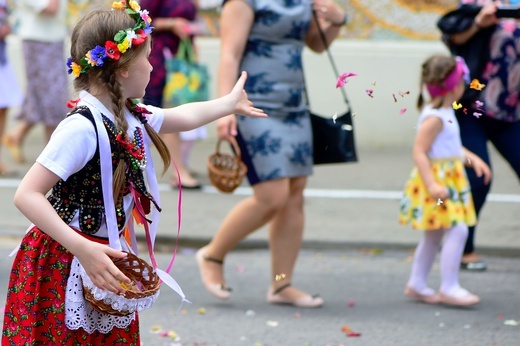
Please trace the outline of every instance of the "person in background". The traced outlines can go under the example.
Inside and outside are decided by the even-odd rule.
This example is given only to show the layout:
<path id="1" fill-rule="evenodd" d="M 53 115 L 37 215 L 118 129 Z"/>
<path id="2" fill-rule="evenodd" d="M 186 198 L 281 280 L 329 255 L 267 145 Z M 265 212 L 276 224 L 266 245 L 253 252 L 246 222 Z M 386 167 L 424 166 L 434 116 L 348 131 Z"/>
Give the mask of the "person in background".
<path id="1" fill-rule="evenodd" d="M 11 107 L 19 106 L 22 101 L 22 94 L 17 81 L 14 71 L 9 63 L 7 56 L 7 48 L 6 37 L 10 34 L 11 30 L 8 20 L 9 13 L 9 9 L 7 5 L 7 0 L 0 0 L 0 136 L 3 136 L 6 127 L 8 111 Z M 0 158 L 0 177 L 7 177 L 15 174 L 5 166 Z"/>
<path id="2" fill-rule="evenodd" d="M 520 181 L 520 120 L 520 107 L 519 103 L 520 91 L 520 21 L 512 18 L 497 18 L 495 14 L 500 2 L 488 0 L 463 0 L 461 4 L 482 6 L 475 18 L 463 31 L 447 35 L 446 40 L 448 45 L 456 49 L 465 49 L 471 53 L 471 46 L 482 44 L 481 34 L 491 31 L 487 43 L 489 51 L 484 54 L 473 53 L 471 58 L 481 60 L 476 66 L 483 67 L 471 71 L 472 78 L 477 79 L 482 86 L 480 92 L 469 88 L 461 100 L 462 107 L 456 113 L 461 131 L 462 144 L 481 158 L 491 166 L 487 142 L 491 142 L 500 154 L 509 164 Z M 461 263 L 462 270 L 481 271 L 486 270 L 487 266 L 480 258 L 475 248 L 475 237 L 476 225 L 469 227 L 469 233 Z M 484 205 L 491 186 L 485 182 L 484 177 L 478 176 L 470 166 L 465 169 L 470 182 L 477 218 Z M 501 1 L 505 4 L 520 7 L 520 1 Z"/>
<path id="3" fill-rule="evenodd" d="M 244 237 L 269 223 L 269 239 L 272 263 L 267 298 L 269 304 L 282 304 L 308 308 L 318 308 L 325 302 L 322 298 L 308 294 L 292 285 L 294 269 L 303 238 L 304 224 L 304 190 L 313 166 L 311 123 L 303 92 L 304 86 L 302 52 L 305 46 L 317 52 L 325 50 L 318 28 L 318 23 L 313 17 L 314 10 L 329 45 L 334 40 L 347 19 L 345 11 L 331 0 L 303 1 L 263 0 L 228 0 L 223 3 L 220 22 L 221 36 L 221 56 L 218 74 L 218 90 L 220 95 L 227 94 L 235 82 L 241 70 L 248 71 L 250 78 L 245 88 L 251 100 L 266 108 L 270 115 L 268 119 L 250 122 L 240 114 L 231 114 L 217 122 L 218 137 L 222 140 L 235 135 L 248 170 L 247 177 L 253 189 L 253 195 L 239 202 L 228 214 L 210 243 L 198 250 L 196 257 L 203 283 L 208 292 L 220 299 L 228 299 L 232 293 L 224 281 L 223 266 L 225 257 Z"/>
<path id="4" fill-rule="evenodd" d="M 471 166 L 479 177 L 489 184 L 491 173 L 488 165 L 476 155 L 462 146 L 458 125 L 453 106 L 462 96 L 465 88 L 465 83 L 469 81 L 469 71 L 463 59 L 446 56 L 432 56 L 423 63 L 421 75 L 421 90 L 425 87 L 428 91 L 430 99 L 427 105 L 423 107 L 423 97 L 421 91 L 417 105 L 421 110 L 412 152 L 415 165 L 406 184 L 400 206 L 399 220 L 401 224 L 411 224 L 412 228 L 423 231 L 424 234 L 416 249 L 410 277 L 405 289 L 405 295 L 429 304 L 441 303 L 458 306 L 474 305 L 480 301 L 479 297 L 469 292 L 460 286 L 458 278 L 460 262 L 469 227 L 476 223 L 476 217 L 471 196 L 470 187 L 463 166 Z M 427 280 L 443 238 L 444 242 L 440 254 L 440 265 L 441 283 L 439 293 L 428 287 Z"/>
<path id="5" fill-rule="evenodd" d="M 69 98 L 69 91 L 65 63 L 64 43 L 67 36 L 67 26 L 66 22 L 67 0 L 21 0 L 16 2 L 19 22 L 18 34 L 22 41 L 25 70 L 27 83 L 24 100 L 20 111 L 15 118 L 20 121 L 18 125 L 3 137 L 3 142 L 17 163 L 25 162 L 22 146 L 25 139 L 30 130 L 37 124 L 43 124 L 45 129 L 45 143 L 49 140 L 52 133 L 67 111 L 67 102 Z"/>
<path id="6" fill-rule="evenodd" d="M 177 52 L 180 41 L 189 38 L 193 44 L 193 39 L 196 32 L 194 23 L 197 15 L 198 1 L 190 0 L 141 0 L 140 4 L 149 10 L 150 14 L 154 19 L 154 29 L 151 60 L 154 67 L 149 85 L 147 87 L 144 99 L 145 103 L 159 107 L 163 106 L 163 93 L 166 82 L 166 72 L 164 50 L 168 49 L 174 56 Z M 172 161 L 176 166 L 180 174 L 182 189 L 200 189 L 201 185 L 189 170 L 188 164 L 190 154 L 196 140 L 206 137 L 206 128 L 202 127 L 188 132 L 164 135 L 164 137 L 172 156 Z M 172 187 L 177 187 L 179 180 L 174 166 L 170 183 Z"/>

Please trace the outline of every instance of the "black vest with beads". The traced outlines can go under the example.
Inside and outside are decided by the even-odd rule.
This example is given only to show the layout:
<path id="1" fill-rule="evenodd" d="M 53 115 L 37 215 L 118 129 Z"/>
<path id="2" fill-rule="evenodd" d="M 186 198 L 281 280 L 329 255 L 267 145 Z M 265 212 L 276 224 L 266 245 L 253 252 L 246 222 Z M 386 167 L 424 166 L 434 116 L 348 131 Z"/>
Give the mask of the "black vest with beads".
<path id="1" fill-rule="evenodd" d="M 86 234 L 96 236 L 105 217 L 101 177 L 101 170 L 99 145 L 97 145 L 93 158 L 80 170 L 72 175 L 66 180 L 60 180 L 53 188 L 48 200 L 64 222 L 70 224 L 77 212 L 79 224 L 80 231 Z M 141 194 L 153 202 L 152 196 L 147 192 L 142 171 L 134 168 L 127 164 L 126 183 L 123 195 L 129 194 L 128 185 L 130 180 Z M 122 149 L 111 132 L 107 130 L 111 148 L 112 168 L 112 174 L 117 167 Z M 126 217 L 121 197 L 115 206 L 117 221 L 117 226 L 120 231 L 124 228 Z M 67 115 L 80 114 L 89 120 L 93 125 L 98 139 L 98 131 L 91 111 L 86 107 L 82 105 Z"/>

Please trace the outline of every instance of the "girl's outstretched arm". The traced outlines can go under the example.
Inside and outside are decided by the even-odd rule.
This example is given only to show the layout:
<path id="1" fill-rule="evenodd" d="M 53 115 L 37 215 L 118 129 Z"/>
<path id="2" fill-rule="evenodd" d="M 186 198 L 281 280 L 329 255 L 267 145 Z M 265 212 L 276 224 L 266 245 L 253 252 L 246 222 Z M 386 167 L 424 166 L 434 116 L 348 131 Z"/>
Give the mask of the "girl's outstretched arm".
<path id="1" fill-rule="evenodd" d="M 244 85 L 247 78 L 246 72 L 242 72 L 242 74 L 229 94 L 213 100 L 202 102 L 197 102 L 185 104 L 177 107 L 164 110 L 164 120 L 160 130 L 161 133 L 166 133 L 186 131 L 196 128 L 230 114 L 239 114 L 254 117 L 267 117 L 263 110 L 258 108 L 253 107 L 252 102 L 250 102 L 244 89 Z"/>
<path id="2" fill-rule="evenodd" d="M 118 283 L 122 281 L 130 283 L 130 281 L 113 263 L 110 257 L 119 258 L 126 256 L 123 252 L 113 249 L 108 246 L 88 240 L 70 228 L 58 215 L 45 196 L 48 191 L 59 181 L 59 177 L 39 163 L 35 163 L 22 180 L 14 196 L 14 202 L 17 208 L 33 223 L 41 230 L 54 239 L 76 256 L 95 285 L 116 293 L 123 293 L 125 289 Z"/>
<path id="3" fill-rule="evenodd" d="M 441 131 L 443 127 L 442 119 L 434 116 L 430 116 L 423 120 L 416 134 L 416 135 L 413 147 L 413 158 L 425 186 L 430 194 L 434 198 L 443 200 L 449 197 L 446 187 L 436 182 L 436 181 L 431 171 L 431 166 L 429 158 L 427 154 L 431 147 L 435 139 Z"/>

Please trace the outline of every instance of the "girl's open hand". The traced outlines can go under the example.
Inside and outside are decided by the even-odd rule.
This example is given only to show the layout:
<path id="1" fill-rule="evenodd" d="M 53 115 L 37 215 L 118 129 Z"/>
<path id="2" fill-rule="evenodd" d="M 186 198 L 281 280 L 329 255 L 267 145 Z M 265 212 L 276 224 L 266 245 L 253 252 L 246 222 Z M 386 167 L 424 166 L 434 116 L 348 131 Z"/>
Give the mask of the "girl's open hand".
<path id="1" fill-rule="evenodd" d="M 121 294 L 125 291 L 120 283 L 123 282 L 130 284 L 131 280 L 127 277 L 116 267 L 111 258 L 122 258 L 126 256 L 126 253 L 110 248 L 109 246 L 89 241 L 86 246 L 82 247 L 81 251 L 77 251 L 75 254 L 79 261 L 94 284 L 99 288 L 108 290 L 117 294 Z"/>
<path id="2" fill-rule="evenodd" d="M 233 103 L 234 109 L 233 113 L 253 117 L 261 117 L 259 118 L 267 117 L 267 114 L 261 109 L 253 107 L 253 103 L 249 100 L 247 94 L 244 89 L 245 82 L 247 78 L 247 74 L 244 70 L 240 77 L 235 85 L 229 95 L 228 95 Z"/>

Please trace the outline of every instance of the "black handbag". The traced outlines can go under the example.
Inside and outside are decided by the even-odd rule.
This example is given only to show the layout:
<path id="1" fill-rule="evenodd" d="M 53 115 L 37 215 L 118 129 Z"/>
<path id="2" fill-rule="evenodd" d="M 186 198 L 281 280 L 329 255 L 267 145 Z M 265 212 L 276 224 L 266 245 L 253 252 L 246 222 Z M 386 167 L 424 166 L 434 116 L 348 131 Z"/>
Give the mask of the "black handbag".
<path id="1" fill-rule="evenodd" d="M 309 98 L 304 77 L 304 89 L 311 120 L 313 140 L 313 154 L 314 164 L 324 164 L 357 162 L 357 155 L 354 137 L 354 130 L 351 109 L 345 90 L 340 88 L 347 110 L 344 114 L 331 118 L 322 116 L 311 111 Z M 326 47 L 326 51 L 332 67 L 336 76 L 339 76 L 337 67 L 328 47 L 324 34 L 319 24 L 315 11 L 313 9 L 313 14 L 319 29 L 321 39 Z"/>

